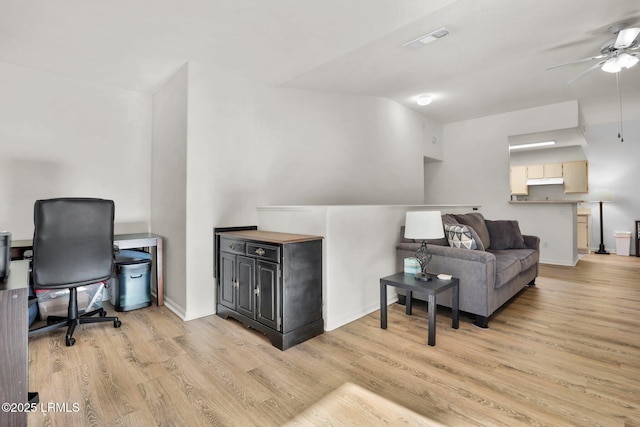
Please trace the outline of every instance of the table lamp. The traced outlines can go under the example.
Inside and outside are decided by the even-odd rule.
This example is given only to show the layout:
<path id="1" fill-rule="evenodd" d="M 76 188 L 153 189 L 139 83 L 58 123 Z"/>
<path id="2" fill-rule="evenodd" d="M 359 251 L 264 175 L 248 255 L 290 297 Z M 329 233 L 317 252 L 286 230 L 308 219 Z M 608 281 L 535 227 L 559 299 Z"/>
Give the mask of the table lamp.
<path id="1" fill-rule="evenodd" d="M 603 202 L 612 202 L 612 196 L 610 191 L 606 188 L 597 188 L 592 191 L 589 197 L 590 201 L 599 203 L 600 229 L 600 242 L 598 251 L 594 252 L 597 254 L 604 254 L 608 255 L 609 253 L 605 248 L 604 242 L 603 221 Z"/>
<path id="2" fill-rule="evenodd" d="M 412 211 L 406 213 L 405 230 L 404 238 L 422 241 L 421 247 L 417 251 L 415 255 L 421 267 L 421 272 L 415 275 L 416 280 L 428 281 L 432 279 L 426 272 L 426 268 L 432 257 L 431 253 L 428 249 L 426 240 L 433 239 L 444 238 L 444 230 L 440 211 Z"/>

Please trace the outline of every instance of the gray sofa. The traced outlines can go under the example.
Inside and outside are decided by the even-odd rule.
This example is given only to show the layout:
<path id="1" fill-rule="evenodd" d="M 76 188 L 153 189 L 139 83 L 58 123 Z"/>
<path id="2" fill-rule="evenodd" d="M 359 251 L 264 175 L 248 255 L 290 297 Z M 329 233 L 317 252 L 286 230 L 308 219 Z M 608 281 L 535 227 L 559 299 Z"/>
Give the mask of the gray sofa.
<path id="1" fill-rule="evenodd" d="M 459 298 L 460 310 L 475 315 L 475 325 L 487 329 L 489 317 L 504 304 L 526 287 L 534 285 L 538 275 L 539 259 L 539 238 L 535 236 L 521 235 L 517 221 L 488 221 L 478 212 L 459 215 L 446 214 L 442 216 L 446 238 L 427 242 L 433 257 L 427 268 L 427 272 L 448 274 L 460 279 Z M 414 256 L 421 242 L 404 239 L 404 227 L 402 227 L 400 241 L 396 248 L 397 271 L 403 271 L 405 258 Z M 451 308 L 451 292 L 447 291 L 437 297 L 437 304 Z M 414 293 L 414 298 L 422 299 L 419 294 Z M 405 300 L 402 293 L 399 301 Z"/>

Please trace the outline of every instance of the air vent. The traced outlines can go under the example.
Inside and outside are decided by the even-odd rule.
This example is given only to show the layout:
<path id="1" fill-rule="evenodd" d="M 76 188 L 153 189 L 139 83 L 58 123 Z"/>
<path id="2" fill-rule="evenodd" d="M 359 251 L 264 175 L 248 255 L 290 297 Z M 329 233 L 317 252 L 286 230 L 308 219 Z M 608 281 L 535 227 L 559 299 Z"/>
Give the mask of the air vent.
<path id="1" fill-rule="evenodd" d="M 418 48 L 423 46 L 438 39 L 443 38 L 449 34 L 448 28 L 442 27 L 430 33 L 408 42 L 402 45 L 403 47 Z"/>

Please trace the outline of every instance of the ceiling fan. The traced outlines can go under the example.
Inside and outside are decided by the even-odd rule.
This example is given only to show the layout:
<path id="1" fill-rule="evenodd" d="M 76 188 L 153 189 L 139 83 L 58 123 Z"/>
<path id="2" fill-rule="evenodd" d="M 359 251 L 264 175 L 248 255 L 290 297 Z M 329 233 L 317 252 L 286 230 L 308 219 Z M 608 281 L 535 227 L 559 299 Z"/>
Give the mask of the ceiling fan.
<path id="1" fill-rule="evenodd" d="M 552 66 L 546 69 L 549 70 L 573 64 L 597 60 L 598 62 L 569 81 L 570 83 L 599 68 L 606 72 L 613 73 L 619 73 L 623 68 L 627 69 L 632 67 L 640 61 L 638 57 L 640 52 L 636 52 L 640 47 L 640 28 L 635 27 L 629 28 L 625 28 L 627 24 L 620 24 L 609 27 L 609 31 L 617 36 L 616 37 L 604 43 L 600 48 L 600 54 L 595 56 L 576 60 Z"/>
<path id="2" fill-rule="evenodd" d="M 591 72 L 599 68 L 607 73 L 616 73 L 616 82 L 619 113 L 619 118 L 618 139 L 622 142 L 624 141 L 623 126 L 622 99 L 620 87 L 620 72 L 623 68 L 628 69 L 640 62 L 638 49 L 640 48 L 640 28 L 634 27 L 627 28 L 627 24 L 617 24 L 609 27 L 609 31 L 617 36 L 600 46 L 600 54 L 592 57 L 580 59 L 560 64 L 547 68 L 548 70 L 583 62 L 598 60 L 598 62 L 568 81 L 569 84 Z"/>

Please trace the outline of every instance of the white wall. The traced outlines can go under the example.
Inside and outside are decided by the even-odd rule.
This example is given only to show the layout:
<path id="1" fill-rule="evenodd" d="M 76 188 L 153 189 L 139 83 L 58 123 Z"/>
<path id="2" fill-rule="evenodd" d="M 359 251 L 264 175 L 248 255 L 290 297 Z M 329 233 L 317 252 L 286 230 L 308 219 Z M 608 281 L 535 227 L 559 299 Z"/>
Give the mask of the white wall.
<path id="1" fill-rule="evenodd" d="M 400 227 L 404 225 L 406 212 L 412 210 L 434 210 L 458 213 L 471 211 L 475 206 L 399 206 L 395 205 L 373 206 L 352 206 L 309 206 L 263 207 L 259 208 L 259 228 L 267 230 L 283 230 L 289 232 L 323 236 L 323 317 L 325 329 L 330 331 L 357 319 L 380 308 L 379 278 L 397 273 L 396 266 L 396 246 L 400 238 Z M 388 293 L 388 303 L 397 301 L 397 294 L 395 288 L 389 288 Z"/>
<path id="2" fill-rule="evenodd" d="M 151 209 L 151 229 L 164 237 L 163 242 L 165 273 L 165 304 L 180 316 L 185 316 L 187 286 L 186 273 L 186 173 L 187 129 L 188 69 L 186 63 L 153 97 L 153 147 L 151 161 L 152 170 Z"/>
<path id="3" fill-rule="evenodd" d="M 473 203 L 481 205 L 483 215 L 489 219 L 518 219 L 522 233 L 538 235 L 546 246 L 541 249 L 541 261 L 571 265 L 576 257 L 570 242 L 575 239 L 575 230 L 571 223 L 571 206 L 510 205 L 508 136 L 576 127 L 578 123 L 578 106 L 576 101 L 562 103 L 479 118 L 444 125 L 444 162 L 425 162 L 425 204 L 442 204 Z"/>
<path id="4" fill-rule="evenodd" d="M 589 183 L 590 189 L 601 188 L 608 188 L 612 196 L 612 202 L 603 204 L 604 243 L 607 250 L 616 252 L 615 231 L 634 231 L 635 221 L 640 219 L 640 193 L 637 186 L 640 181 L 640 121 L 626 121 L 624 125 L 624 143 L 617 139 L 618 123 L 596 125 L 588 128 L 586 136 L 588 144 L 585 150 L 589 163 Z M 584 204 L 592 209 L 592 229 L 591 243 L 592 249 L 597 250 L 600 240 L 600 221 L 599 208 L 597 204 Z M 632 240 L 630 254 L 635 254 L 635 245 Z"/>
<path id="5" fill-rule="evenodd" d="M 0 62 L 0 211 L 0 229 L 13 232 L 13 239 L 31 239 L 33 231 L 33 204 L 36 199 L 71 196 L 98 197 L 115 200 L 116 233 L 148 231 L 150 188 L 151 97 L 145 94 L 73 80 L 53 74 L 15 66 Z"/>
<path id="6" fill-rule="evenodd" d="M 213 313 L 215 309 L 215 283 L 213 277 L 212 229 L 216 227 L 257 224 L 257 206 L 299 204 L 421 204 L 423 197 L 422 165 L 424 156 L 442 158 L 441 131 L 439 126 L 418 114 L 386 99 L 273 88 L 237 76 L 220 69 L 196 63 L 189 63 L 189 79 L 187 169 L 187 272 L 188 289 L 186 318 L 193 318 Z M 430 143 L 435 135 L 437 144 Z"/>

